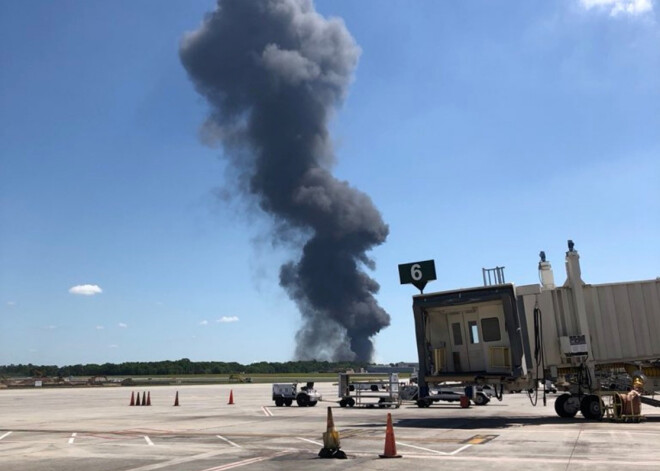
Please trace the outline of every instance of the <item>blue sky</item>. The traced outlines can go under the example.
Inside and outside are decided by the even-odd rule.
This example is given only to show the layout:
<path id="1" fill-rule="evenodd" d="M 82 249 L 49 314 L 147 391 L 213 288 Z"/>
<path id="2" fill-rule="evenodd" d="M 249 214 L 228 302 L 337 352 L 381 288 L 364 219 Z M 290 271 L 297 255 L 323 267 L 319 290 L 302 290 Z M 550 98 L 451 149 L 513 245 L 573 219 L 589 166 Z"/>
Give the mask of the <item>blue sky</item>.
<path id="1" fill-rule="evenodd" d="M 377 362 L 417 361 L 410 299 L 416 289 L 399 285 L 397 264 L 434 258 L 438 277 L 426 291 L 481 285 L 481 267 L 505 266 L 506 279 L 519 285 L 537 282 L 538 251 L 545 250 L 554 267 L 557 282 L 562 284 L 566 239 L 573 239 L 581 255 L 583 278 L 591 284 L 660 277 L 660 28 L 657 5 L 650 0 L 476 1 L 325 1 L 314 2 L 320 15 L 341 17 L 362 51 L 346 101 L 334 117 L 331 130 L 337 158 L 334 174 L 370 196 L 391 230 L 387 241 L 370 253 L 377 265 L 371 275 L 381 286 L 377 301 L 392 316 L 391 325 L 375 337 Z M 246 210 L 250 203 L 217 198 L 227 176 L 221 149 L 204 146 L 198 132 L 209 110 L 188 79 L 177 54 L 184 32 L 194 30 L 215 2 L 86 2 L 0 2 L 0 363 L 70 364 L 179 359 L 250 362 L 291 360 L 300 315 L 278 282 L 279 266 L 298 255 L 294 247 L 271 244 L 269 218 Z"/>

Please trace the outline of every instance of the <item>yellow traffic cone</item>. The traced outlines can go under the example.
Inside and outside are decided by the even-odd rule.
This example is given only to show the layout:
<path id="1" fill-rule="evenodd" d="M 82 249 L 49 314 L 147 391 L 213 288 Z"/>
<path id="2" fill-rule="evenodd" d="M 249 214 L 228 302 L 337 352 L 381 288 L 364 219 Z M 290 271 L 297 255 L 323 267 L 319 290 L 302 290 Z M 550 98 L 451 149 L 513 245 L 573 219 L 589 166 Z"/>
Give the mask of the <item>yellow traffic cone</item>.
<path id="1" fill-rule="evenodd" d="M 339 433 L 335 428 L 331 407 L 328 407 L 327 420 L 327 427 L 326 432 L 323 433 L 323 441 L 324 445 L 318 455 L 321 458 L 329 458 L 346 459 L 347 457 L 345 453 L 340 450 L 340 442 Z"/>

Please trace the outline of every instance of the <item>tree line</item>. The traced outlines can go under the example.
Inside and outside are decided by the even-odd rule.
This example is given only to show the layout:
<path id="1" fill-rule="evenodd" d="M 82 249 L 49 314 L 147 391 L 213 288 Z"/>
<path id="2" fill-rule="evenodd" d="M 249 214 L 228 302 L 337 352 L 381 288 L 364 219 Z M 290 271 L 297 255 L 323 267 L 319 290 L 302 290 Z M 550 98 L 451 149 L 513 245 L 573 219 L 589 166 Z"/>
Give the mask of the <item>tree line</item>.
<path id="1" fill-rule="evenodd" d="M 268 362 L 264 361 L 245 365 L 236 362 L 194 361 L 184 358 L 175 361 L 139 362 L 126 362 L 118 364 L 109 363 L 99 364 L 82 364 L 63 366 L 52 365 L 14 364 L 0 366 L 0 376 L 43 377 L 94 376 L 106 376 L 197 375 L 212 374 L 216 375 L 245 374 L 283 374 L 336 373 L 351 369 L 358 371 L 362 368 L 366 368 L 369 364 L 360 362 L 333 362 L 312 360 L 306 361 Z"/>

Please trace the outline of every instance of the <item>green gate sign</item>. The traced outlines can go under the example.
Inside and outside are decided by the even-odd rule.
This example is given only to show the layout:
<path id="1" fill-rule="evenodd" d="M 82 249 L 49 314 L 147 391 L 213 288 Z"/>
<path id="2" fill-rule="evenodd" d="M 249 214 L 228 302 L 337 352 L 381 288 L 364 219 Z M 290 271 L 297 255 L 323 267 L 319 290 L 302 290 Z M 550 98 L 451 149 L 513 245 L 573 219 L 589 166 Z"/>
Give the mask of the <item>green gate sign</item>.
<path id="1" fill-rule="evenodd" d="M 432 280 L 436 280 L 436 275 L 434 261 L 432 260 L 423 261 L 398 265 L 400 280 L 400 284 L 412 284 L 422 292 L 428 281 Z"/>

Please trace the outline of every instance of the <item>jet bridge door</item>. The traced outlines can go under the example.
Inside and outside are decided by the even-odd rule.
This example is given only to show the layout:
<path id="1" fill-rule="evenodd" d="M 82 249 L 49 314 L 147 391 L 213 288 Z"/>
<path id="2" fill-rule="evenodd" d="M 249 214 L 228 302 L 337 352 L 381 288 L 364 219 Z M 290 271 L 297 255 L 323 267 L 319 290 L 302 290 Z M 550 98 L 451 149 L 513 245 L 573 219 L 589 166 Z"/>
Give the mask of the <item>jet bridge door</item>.
<path id="1" fill-rule="evenodd" d="M 479 316 L 478 311 L 472 309 L 462 312 L 449 314 L 448 318 L 451 334 L 451 345 L 453 368 L 453 372 L 480 371 L 486 371 L 486 353 L 483 346 L 481 330 L 479 324 Z"/>

